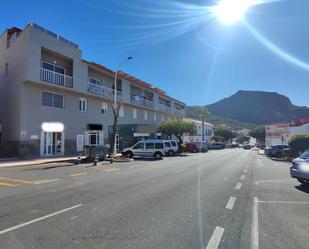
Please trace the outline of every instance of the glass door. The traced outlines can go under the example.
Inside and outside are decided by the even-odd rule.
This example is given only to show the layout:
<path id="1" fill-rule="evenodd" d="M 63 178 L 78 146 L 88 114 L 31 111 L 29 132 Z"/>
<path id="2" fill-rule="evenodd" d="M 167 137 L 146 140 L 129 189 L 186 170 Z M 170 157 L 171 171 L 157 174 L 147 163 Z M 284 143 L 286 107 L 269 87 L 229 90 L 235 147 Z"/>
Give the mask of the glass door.
<path id="1" fill-rule="evenodd" d="M 50 132 L 43 132 L 43 155 L 46 156 L 51 156 L 52 154 L 52 133 Z"/>

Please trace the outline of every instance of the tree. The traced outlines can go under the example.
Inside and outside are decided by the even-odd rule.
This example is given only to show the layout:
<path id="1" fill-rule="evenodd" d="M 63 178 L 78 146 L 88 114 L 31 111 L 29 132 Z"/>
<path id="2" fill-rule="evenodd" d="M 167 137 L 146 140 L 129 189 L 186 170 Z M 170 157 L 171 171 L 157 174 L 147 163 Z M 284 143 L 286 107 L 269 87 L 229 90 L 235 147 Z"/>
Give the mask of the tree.
<path id="1" fill-rule="evenodd" d="M 205 117 L 206 119 L 209 115 L 210 114 L 207 107 L 205 105 L 204 107 L 200 107 L 202 108 L 198 111 L 199 116 L 201 116 L 202 120 L 202 141 L 205 141 L 205 128 L 204 130 L 205 124 Z"/>
<path id="2" fill-rule="evenodd" d="M 248 136 L 246 136 L 242 134 L 241 135 L 237 137 L 237 142 L 240 144 L 242 144 L 246 142 L 248 143 L 250 141 L 250 137 Z"/>
<path id="3" fill-rule="evenodd" d="M 172 136 L 173 135 L 177 137 L 179 145 L 183 143 L 182 137 L 184 133 L 187 133 L 191 135 L 195 135 L 196 133 L 196 127 L 194 123 L 193 122 L 189 122 L 178 119 L 174 119 L 174 120 L 165 121 L 161 122 L 159 127 L 157 131 L 168 136 Z"/>
<path id="4" fill-rule="evenodd" d="M 234 136 L 235 138 L 235 135 L 232 130 L 231 130 L 227 128 L 215 128 L 214 131 L 214 135 L 223 137 L 225 142 L 226 142 L 233 138 Z"/>
<path id="5" fill-rule="evenodd" d="M 309 134 L 298 134 L 289 138 L 289 145 L 292 151 L 296 153 L 301 153 L 307 149 L 309 149 Z"/>
<path id="6" fill-rule="evenodd" d="M 114 104 L 111 104 L 113 113 L 113 121 L 112 134 L 110 148 L 110 154 L 113 154 L 116 141 L 115 141 L 117 129 L 118 120 L 119 116 L 119 111 L 121 107 L 120 103 L 118 102 L 115 108 Z M 116 151 L 115 152 L 116 154 Z"/>
<path id="7" fill-rule="evenodd" d="M 212 138 L 213 141 L 218 142 L 224 142 L 225 139 L 223 139 L 225 138 L 219 135 L 214 135 Z"/>
<path id="8" fill-rule="evenodd" d="M 258 141 L 261 142 L 261 141 L 265 141 L 266 132 L 265 131 L 265 127 L 263 126 L 259 126 L 254 128 L 249 131 L 249 135 L 254 138 Z"/>

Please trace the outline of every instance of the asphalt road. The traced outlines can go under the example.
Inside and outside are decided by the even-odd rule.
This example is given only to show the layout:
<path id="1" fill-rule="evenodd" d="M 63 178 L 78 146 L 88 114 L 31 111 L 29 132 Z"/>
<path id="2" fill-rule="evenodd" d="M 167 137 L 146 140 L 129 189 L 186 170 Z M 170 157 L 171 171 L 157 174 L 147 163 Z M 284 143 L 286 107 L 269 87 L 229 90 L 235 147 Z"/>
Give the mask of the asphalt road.
<path id="1" fill-rule="evenodd" d="M 165 158 L 159 161 L 147 160 L 137 160 L 133 162 L 90 167 L 84 165 L 64 166 L 57 164 L 5 169 L 0 170 L 0 249 L 43 248 L 109 248 L 121 249 L 156 248 L 170 248 L 179 249 L 186 248 L 203 249 L 228 248 L 232 249 L 245 248 L 257 249 L 262 248 L 308 248 L 309 218 L 309 190 L 299 185 L 297 181 L 289 177 L 289 164 L 282 162 L 275 162 L 256 152 L 239 149 L 227 149 L 219 151 L 212 151 L 180 157 Z"/>

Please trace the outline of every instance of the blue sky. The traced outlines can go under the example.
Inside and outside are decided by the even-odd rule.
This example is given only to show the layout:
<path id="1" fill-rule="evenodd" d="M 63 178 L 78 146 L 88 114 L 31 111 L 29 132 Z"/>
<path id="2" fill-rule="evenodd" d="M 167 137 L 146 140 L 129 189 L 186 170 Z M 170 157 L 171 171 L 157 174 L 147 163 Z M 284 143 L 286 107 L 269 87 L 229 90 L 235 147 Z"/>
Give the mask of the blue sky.
<path id="1" fill-rule="evenodd" d="M 135 58 L 122 69 L 133 75 L 165 90 L 168 94 L 185 102 L 189 105 L 200 105 L 209 104 L 231 95 L 239 90 L 254 90 L 275 91 L 288 96 L 296 105 L 309 105 L 309 37 L 309 0 L 285 0 L 271 2 L 252 7 L 246 14 L 245 23 L 241 22 L 231 26 L 224 26 L 216 18 L 210 18 L 206 7 L 214 5 L 217 1 L 201 0 L 197 1 L 139 0 L 106 0 L 30 1 L 10 1 L 1 2 L 0 30 L 11 26 L 24 27 L 29 21 L 33 21 L 79 44 L 85 58 L 115 69 L 120 61 L 130 55 Z"/>

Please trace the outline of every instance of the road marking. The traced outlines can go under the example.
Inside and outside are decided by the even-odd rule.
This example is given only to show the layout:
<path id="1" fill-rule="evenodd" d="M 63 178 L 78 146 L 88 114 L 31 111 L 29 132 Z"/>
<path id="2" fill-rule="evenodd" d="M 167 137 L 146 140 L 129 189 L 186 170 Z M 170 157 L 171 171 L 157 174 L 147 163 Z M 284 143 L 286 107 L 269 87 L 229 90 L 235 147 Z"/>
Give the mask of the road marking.
<path id="1" fill-rule="evenodd" d="M 7 233 L 11 231 L 16 230 L 25 226 L 41 221 L 57 215 L 71 210 L 79 207 L 83 205 L 84 204 L 79 204 L 68 208 L 63 209 L 59 211 L 54 212 L 44 216 L 28 221 L 17 225 L 0 231 L 0 235 Z"/>
<path id="2" fill-rule="evenodd" d="M 174 174 L 182 172 L 186 170 L 186 168 L 181 168 L 183 169 L 180 169 L 174 172 L 176 173 Z"/>
<path id="3" fill-rule="evenodd" d="M 243 175 L 245 174 L 241 175 L 240 179 L 243 180 L 245 179 L 245 175 Z"/>
<path id="4" fill-rule="evenodd" d="M 236 190 L 240 190 L 240 189 L 242 185 L 242 183 L 237 183 L 235 187 Z"/>
<path id="5" fill-rule="evenodd" d="M 309 202 L 305 202 L 291 201 L 258 201 L 258 203 L 263 203 L 278 204 L 309 204 Z"/>
<path id="6" fill-rule="evenodd" d="M 253 207 L 252 220 L 251 237 L 251 241 L 250 248 L 253 249 L 258 249 L 259 247 L 259 238 L 258 221 L 258 204 L 259 202 L 257 197 L 254 197 L 253 202 Z"/>
<path id="7" fill-rule="evenodd" d="M 48 180 L 43 180 L 34 182 L 33 184 L 42 184 L 46 183 L 53 182 L 60 180 L 61 179 L 49 179 L 51 180 L 46 179 Z"/>
<path id="8" fill-rule="evenodd" d="M 281 183 L 289 182 L 287 183 L 291 182 L 295 182 L 297 180 L 292 180 L 292 179 L 290 180 L 260 180 L 255 182 L 256 186 L 257 185 L 260 183 L 278 183 L 283 182 Z"/>
<path id="9" fill-rule="evenodd" d="M 73 216 L 69 218 L 72 220 L 73 220 L 79 217 L 77 216 Z"/>
<path id="10" fill-rule="evenodd" d="M 220 243 L 224 230 L 224 228 L 217 226 L 214 231 L 207 245 L 206 249 L 217 249 Z"/>
<path id="11" fill-rule="evenodd" d="M 107 172 L 110 172 L 121 170 L 118 168 L 109 168 L 111 169 L 106 169 L 102 171 L 109 173 Z"/>
<path id="12" fill-rule="evenodd" d="M 133 168 L 142 167 L 144 165 L 133 165 L 129 166 L 129 168 Z"/>
<path id="13" fill-rule="evenodd" d="M 228 209 L 232 210 L 235 202 L 236 201 L 236 197 L 231 196 L 229 199 L 229 200 L 226 206 L 226 209 Z"/>
<path id="14" fill-rule="evenodd" d="M 33 182 L 34 181 L 30 181 L 21 179 L 10 178 L 6 177 L 0 177 L 1 180 L 5 180 L 19 183 L 32 184 Z"/>
<path id="15" fill-rule="evenodd" d="M 4 182 L 0 182 L 0 186 L 10 187 L 14 187 L 18 185 L 16 184 L 15 184 Z"/>
<path id="16" fill-rule="evenodd" d="M 246 173 L 247 171 L 247 169 L 245 169 L 244 168 L 243 173 Z"/>
<path id="17" fill-rule="evenodd" d="M 80 176 L 88 174 L 84 172 L 80 172 L 82 173 L 78 173 L 70 174 L 71 177 Z"/>

